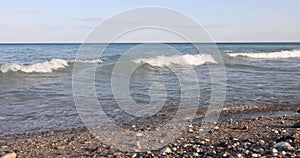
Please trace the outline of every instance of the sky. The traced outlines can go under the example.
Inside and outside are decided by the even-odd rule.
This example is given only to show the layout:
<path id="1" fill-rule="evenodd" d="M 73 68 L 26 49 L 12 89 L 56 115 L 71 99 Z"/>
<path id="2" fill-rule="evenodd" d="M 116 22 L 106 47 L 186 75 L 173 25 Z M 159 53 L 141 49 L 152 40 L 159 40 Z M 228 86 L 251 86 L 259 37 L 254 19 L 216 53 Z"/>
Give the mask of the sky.
<path id="1" fill-rule="evenodd" d="M 176 0 L 112 0 L 108 1 L 96 0 L 29 0 L 24 1 L 18 0 L 11 0 L 9 1 L 2 1 L 0 8 L 0 43 L 25 43 L 30 42 L 37 43 L 52 42 L 82 42 L 93 29 L 106 18 L 110 17 L 125 10 L 141 7 L 153 6 L 169 8 L 180 12 L 190 17 L 202 25 L 209 33 L 213 41 L 220 42 L 300 42 L 300 0 L 242 0 L 211 1 L 191 0 L 184 1 Z"/>

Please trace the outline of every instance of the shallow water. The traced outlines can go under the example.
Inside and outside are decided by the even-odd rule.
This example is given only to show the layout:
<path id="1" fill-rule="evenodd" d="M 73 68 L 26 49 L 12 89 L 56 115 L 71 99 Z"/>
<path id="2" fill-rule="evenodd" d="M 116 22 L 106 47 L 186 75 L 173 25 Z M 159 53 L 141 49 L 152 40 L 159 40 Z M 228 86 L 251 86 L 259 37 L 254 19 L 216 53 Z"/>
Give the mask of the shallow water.
<path id="1" fill-rule="evenodd" d="M 74 102 L 72 88 L 72 72 L 76 54 L 80 46 L 79 44 L 9 44 L 0 46 L 0 133 L 11 133 L 34 132 L 42 130 L 48 130 L 70 128 L 82 126 L 82 122 L 78 116 Z M 161 110 L 160 113 L 168 112 L 168 106 L 177 106 L 181 100 L 181 85 L 175 70 L 181 75 L 189 75 L 191 69 L 197 77 L 198 82 L 186 81 L 186 85 L 191 94 L 189 98 L 198 98 L 198 104 L 193 106 L 208 106 L 211 93 L 211 79 L 209 67 L 214 68 L 221 64 L 212 55 L 207 53 L 205 49 L 199 53 L 192 44 L 170 44 L 166 47 L 156 44 L 144 46 L 141 53 L 133 49 L 140 44 L 113 44 L 108 46 L 102 56 L 98 59 L 88 57 L 84 60 L 76 61 L 83 64 L 97 64 L 95 81 L 97 97 L 109 116 L 116 118 L 130 117 L 117 109 L 111 88 L 111 75 L 116 63 L 127 51 L 132 50 L 132 54 L 126 56 L 127 64 L 134 65 L 143 64 L 134 71 L 129 80 L 129 88 L 130 96 L 135 103 L 144 107 L 153 100 L 158 102 L 164 100 L 166 104 L 165 110 Z M 252 44 L 217 44 L 223 59 L 226 72 L 226 97 L 225 106 L 259 106 L 268 104 L 275 105 L 290 106 L 297 105 L 300 101 L 300 44 L 294 43 Z M 162 97 L 165 91 L 167 97 Z M 125 105 L 127 100 L 122 100 Z M 174 49 L 178 50 L 175 54 Z"/>

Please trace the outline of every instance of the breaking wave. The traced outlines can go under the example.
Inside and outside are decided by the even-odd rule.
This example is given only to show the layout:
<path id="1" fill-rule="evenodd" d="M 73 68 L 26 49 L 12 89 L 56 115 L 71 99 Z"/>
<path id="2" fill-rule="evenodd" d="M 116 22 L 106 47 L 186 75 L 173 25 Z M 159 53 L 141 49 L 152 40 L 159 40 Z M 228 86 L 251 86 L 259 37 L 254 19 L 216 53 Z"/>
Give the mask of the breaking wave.
<path id="1" fill-rule="evenodd" d="M 229 56 L 234 57 L 245 57 L 257 59 L 276 59 L 293 58 L 300 58 L 300 50 L 293 50 L 291 51 L 286 51 L 274 52 L 252 53 L 227 53 Z"/>
<path id="2" fill-rule="evenodd" d="M 211 55 L 205 54 L 199 54 L 195 55 L 186 54 L 184 55 L 163 56 L 159 56 L 151 58 L 142 58 L 134 60 L 134 62 L 138 64 L 141 63 L 146 63 L 152 66 L 161 67 L 169 66 L 172 65 L 191 66 L 195 66 L 202 65 L 208 63 L 217 63 Z"/>
<path id="3" fill-rule="evenodd" d="M 99 59 L 83 60 L 70 60 L 56 59 L 52 59 L 52 60 L 34 64 L 29 65 L 25 64 L 4 64 L 0 66 L 0 72 L 4 73 L 9 72 L 15 72 L 34 73 L 50 73 L 56 70 L 68 67 L 72 64 L 76 62 L 87 63 L 99 63 L 103 62 Z"/>

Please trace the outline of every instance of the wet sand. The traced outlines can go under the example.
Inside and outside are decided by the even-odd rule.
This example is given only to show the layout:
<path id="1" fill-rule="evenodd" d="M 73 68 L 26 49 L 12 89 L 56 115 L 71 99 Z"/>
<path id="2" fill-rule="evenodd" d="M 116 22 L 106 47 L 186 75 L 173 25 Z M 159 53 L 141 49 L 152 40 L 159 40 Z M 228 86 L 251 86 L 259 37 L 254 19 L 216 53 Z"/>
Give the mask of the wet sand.
<path id="1" fill-rule="evenodd" d="M 199 157 L 300 157 L 300 129 L 293 126 L 300 121 L 300 113 L 295 112 L 300 109 L 299 106 L 287 107 L 282 107 L 278 106 L 278 109 L 272 107 L 271 111 L 267 107 L 254 110 L 224 110 L 219 122 L 216 123 L 209 133 L 202 137 L 199 136 L 200 125 L 196 119 L 180 137 L 171 143 L 164 147 L 156 150 L 144 152 L 126 152 L 116 149 L 112 146 L 105 145 L 97 139 L 85 128 L 80 128 L 56 131 L 46 131 L 37 133 L 25 134 L 0 134 L 0 155 L 5 155 L 10 154 L 14 157 L 15 155 L 10 153 L 15 153 L 17 157 L 141 157 Z M 290 114 L 286 116 L 275 116 L 269 115 L 262 117 L 257 114 L 264 115 L 276 112 L 286 112 Z M 234 117 L 234 114 L 256 116 L 251 118 Z M 146 129 L 142 126 L 135 130 L 144 130 Z"/>

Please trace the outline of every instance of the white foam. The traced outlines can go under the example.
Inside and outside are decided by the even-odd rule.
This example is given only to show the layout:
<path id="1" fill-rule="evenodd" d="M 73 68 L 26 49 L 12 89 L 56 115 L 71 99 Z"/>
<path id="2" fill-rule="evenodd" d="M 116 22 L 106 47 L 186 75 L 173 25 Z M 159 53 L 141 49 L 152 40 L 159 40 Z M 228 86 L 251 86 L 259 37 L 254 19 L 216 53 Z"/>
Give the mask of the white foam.
<path id="1" fill-rule="evenodd" d="M 291 51 L 284 51 L 276 52 L 272 52 L 266 53 L 268 52 L 260 53 L 227 53 L 229 56 L 234 57 L 245 57 L 257 59 L 275 59 L 292 58 L 300 58 L 300 50 L 295 50 Z"/>
<path id="2" fill-rule="evenodd" d="M 66 60 L 60 59 L 52 59 L 52 60 L 30 65 L 16 64 L 5 64 L 0 67 L 0 71 L 4 73 L 6 72 L 13 71 L 11 72 L 21 71 L 27 73 L 35 72 L 42 73 L 47 73 L 51 72 L 60 68 L 63 68 L 68 66 L 68 62 Z"/>
<path id="3" fill-rule="evenodd" d="M 75 62 L 88 63 L 101 63 L 103 62 L 99 59 L 87 59 L 85 60 L 77 60 L 71 61 L 74 63 Z"/>
<path id="4" fill-rule="evenodd" d="M 191 66 L 195 66 L 202 65 L 206 63 L 217 63 L 213 58 L 211 55 L 205 54 L 199 54 L 195 55 L 186 54 L 184 55 L 163 56 L 159 56 L 151 58 L 142 58 L 134 60 L 135 63 L 146 63 L 153 66 L 162 67 L 173 65 Z"/>
<path id="5" fill-rule="evenodd" d="M 4 64 L 0 66 L 0 72 L 4 73 L 9 72 L 16 72 L 18 71 L 28 73 L 34 73 L 32 72 L 41 73 L 50 73 L 61 68 L 64 68 L 70 66 L 69 63 L 81 62 L 82 63 L 99 63 L 103 62 L 99 59 L 81 60 L 70 60 L 56 59 L 52 59 L 52 60 L 34 64 L 30 65 L 18 64 Z"/>

